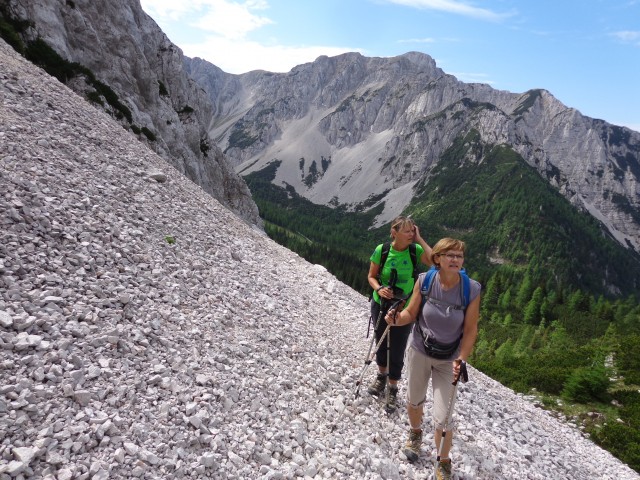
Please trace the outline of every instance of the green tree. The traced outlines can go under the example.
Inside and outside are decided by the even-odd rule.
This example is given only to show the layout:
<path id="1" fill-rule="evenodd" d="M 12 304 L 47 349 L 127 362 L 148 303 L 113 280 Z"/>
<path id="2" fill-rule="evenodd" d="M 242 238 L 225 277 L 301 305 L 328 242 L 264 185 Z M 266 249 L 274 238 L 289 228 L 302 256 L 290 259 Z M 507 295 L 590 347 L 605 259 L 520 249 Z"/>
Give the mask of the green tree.
<path id="1" fill-rule="evenodd" d="M 616 354 L 618 373 L 624 377 L 627 384 L 632 384 L 640 386 L 640 353 L 640 335 L 620 336 L 619 343 L 619 347 Z"/>
<path id="2" fill-rule="evenodd" d="M 516 296 L 516 306 L 520 309 L 524 309 L 531 297 L 534 289 L 530 276 L 526 274 L 521 283 Z"/>
<path id="3" fill-rule="evenodd" d="M 638 472 L 640 472 L 640 429 L 631 427 L 617 422 L 611 422 L 606 424 L 599 430 L 593 432 L 592 437 L 601 447 L 609 451 Z"/>
<path id="4" fill-rule="evenodd" d="M 610 382 L 606 370 L 602 364 L 594 367 L 579 367 L 572 372 L 566 382 L 562 393 L 562 397 L 569 401 L 584 403 L 588 403 L 594 401 L 607 401 L 607 392 Z"/>
<path id="5" fill-rule="evenodd" d="M 514 358 L 514 354 L 513 343 L 511 339 L 508 339 L 498 347 L 495 352 L 495 357 L 497 361 L 504 365 L 508 365 L 513 363 Z"/>
<path id="6" fill-rule="evenodd" d="M 506 311 L 510 309 L 512 300 L 512 291 L 510 287 L 506 291 L 499 296 L 498 304 L 500 308 L 502 311 Z"/>
<path id="7" fill-rule="evenodd" d="M 570 296 L 567 303 L 567 306 L 570 312 L 588 312 L 590 309 L 590 302 L 589 295 L 581 290 L 576 290 Z"/>
<path id="8" fill-rule="evenodd" d="M 530 354 L 530 348 L 533 336 L 534 336 L 534 328 L 530 325 L 525 325 L 520 335 L 514 345 L 513 351 L 516 356 L 521 357 Z"/>
<path id="9" fill-rule="evenodd" d="M 481 316 L 484 318 L 490 318 L 490 312 L 496 307 L 494 307 L 498 302 L 499 296 L 500 282 L 497 274 L 495 272 L 490 278 L 482 295 Z"/>
<path id="10" fill-rule="evenodd" d="M 544 293 L 541 287 L 537 287 L 533 293 L 531 298 L 527 304 L 524 311 L 524 323 L 535 325 L 539 324 L 542 319 L 541 312 L 541 307 L 543 303 L 544 297 Z"/>

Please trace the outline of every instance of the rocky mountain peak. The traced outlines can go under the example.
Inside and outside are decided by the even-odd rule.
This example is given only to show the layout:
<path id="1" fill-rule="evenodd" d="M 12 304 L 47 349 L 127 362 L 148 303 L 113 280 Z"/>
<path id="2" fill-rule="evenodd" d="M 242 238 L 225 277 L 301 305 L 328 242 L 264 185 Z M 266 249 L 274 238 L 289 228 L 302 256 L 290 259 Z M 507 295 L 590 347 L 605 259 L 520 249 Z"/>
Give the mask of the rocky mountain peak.
<path id="1" fill-rule="evenodd" d="M 277 185 L 290 185 L 302 196 L 318 204 L 344 206 L 351 209 L 372 208 L 384 203 L 384 211 L 376 220 L 376 225 L 384 224 L 404 209 L 415 193 L 412 187 L 424 180 L 453 142 L 471 131 L 478 131 L 485 146 L 505 145 L 512 149 L 574 205 L 601 221 L 622 246 L 640 253 L 640 221 L 636 213 L 640 208 L 640 133 L 585 116 L 575 109 L 566 107 L 545 89 L 535 89 L 520 94 L 497 90 L 487 85 L 463 83 L 439 69 L 432 58 L 416 51 L 390 58 L 368 58 L 356 53 L 320 58 L 283 74 L 255 73 L 234 77 L 233 97 L 244 101 L 224 102 L 217 110 L 226 112 L 224 116 L 215 115 L 211 131 L 238 170 L 244 174 L 259 170 L 276 159 L 281 162 L 273 182 Z M 211 84 L 228 85 L 224 77 L 210 80 L 206 64 L 200 63 L 190 74 L 208 92 Z M 313 164 L 320 165 L 323 158 L 332 160 L 311 185 L 305 181 Z M 366 204 L 370 198 L 380 198 L 376 204 Z M 302 172 L 300 158 L 305 160 Z"/>

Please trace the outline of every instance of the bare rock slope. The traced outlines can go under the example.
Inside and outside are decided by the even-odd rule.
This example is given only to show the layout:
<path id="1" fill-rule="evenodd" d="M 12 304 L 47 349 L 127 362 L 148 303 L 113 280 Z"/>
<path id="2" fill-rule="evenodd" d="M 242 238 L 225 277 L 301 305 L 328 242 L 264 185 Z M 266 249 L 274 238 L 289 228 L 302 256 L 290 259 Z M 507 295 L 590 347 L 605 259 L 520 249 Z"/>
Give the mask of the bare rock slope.
<path id="1" fill-rule="evenodd" d="M 138 136 L 181 172 L 249 223 L 261 225 L 257 207 L 245 182 L 235 172 L 222 152 L 206 133 L 212 114 L 212 106 L 206 93 L 185 73 L 183 52 L 170 41 L 155 22 L 142 10 L 139 0 L 114 0 L 107 2 L 80 0 L 66 2 L 46 0 L 6 0 L 8 12 L 33 26 L 24 33 L 27 40 L 43 39 L 66 61 L 79 63 L 93 72 L 99 80 L 107 84 L 118 96 L 119 100 L 131 110 L 131 120 L 136 126 L 148 129 L 155 137 L 149 142 L 143 134 Z M 69 83 L 74 90 L 85 93 L 88 87 L 77 78 Z M 123 119 L 123 126 L 130 128 L 129 122 Z"/>
<path id="2" fill-rule="evenodd" d="M 0 40 L 0 428 L 0 480 L 19 479 L 330 478 L 386 479 L 425 478 L 433 459 L 429 421 L 424 453 L 418 464 L 409 464 L 398 451 L 407 428 L 403 406 L 396 415 L 385 416 L 376 400 L 366 397 L 353 401 L 353 391 L 366 347 L 367 300 L 321 268 L 310 264 L 266 238 L 178 172 L 109 117 L 24 60 Z M 637 474 L 564 423 L 471 368 L 471 381 L 461 388 L 457 414 L 458 426 L 453 454 L 457 479 L 591 479 L 635 479 Z M 348 407 L 334 432 L 330 430 L 346 401 Z"/>

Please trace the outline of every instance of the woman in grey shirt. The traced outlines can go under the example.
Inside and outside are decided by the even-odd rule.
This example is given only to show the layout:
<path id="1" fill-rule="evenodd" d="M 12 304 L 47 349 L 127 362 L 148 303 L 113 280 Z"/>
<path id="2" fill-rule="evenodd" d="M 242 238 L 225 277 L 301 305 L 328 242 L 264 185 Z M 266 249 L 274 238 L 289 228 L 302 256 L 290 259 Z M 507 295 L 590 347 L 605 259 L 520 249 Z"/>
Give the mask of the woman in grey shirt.
<path id="1" fill-rule="evenodd" d="M 432 249 L 432 260 L 437 270 L 432 279 L 428 292 L 421 292 L 426 273 L 422 273 L 416 283 L 408 307 L 400 312 L 390 310 L 384 320 L 391 325 L 400 326 L 415 322 L 406 361 L 408 372 L 408 414 L 410 425 L 409 439 L 402 451 L 411 462 L 417 460 L 421 450 L 423 409 L 430 377 L 432 377 L 433 395 L 433 417 L 435 428 L 435 444 L 439 461 L 436 467 L 437 480 L 449 479 L 451 475 L 451 461 L 448 457 L 452 442 L 450 419 L 448 413 L 454 406 L 449 404 L 455 388 L 453 382 L 460 375 L 461 365 L 470 355 L 476 340 L 479 314 L 481 285 L 476 280 L 467 280 L 461 271 L 464 261 L 465 244 L 460 239 L 444 238 L 437 242 Z M 441 445 L 443 429 L 447 432 Z"/>

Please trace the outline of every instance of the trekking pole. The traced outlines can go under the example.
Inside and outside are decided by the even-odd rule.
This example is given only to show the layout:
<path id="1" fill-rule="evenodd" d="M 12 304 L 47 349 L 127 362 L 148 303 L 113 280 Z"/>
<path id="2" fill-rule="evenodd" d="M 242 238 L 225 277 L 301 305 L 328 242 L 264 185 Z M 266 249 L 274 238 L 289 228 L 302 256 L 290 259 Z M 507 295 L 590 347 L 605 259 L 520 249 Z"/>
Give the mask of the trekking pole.
<path id="1" fill-rule="evenodd" d="M 381 305 L 377 319 L 374 326 L 374 334 L 371 339 L 369 346 L 369 348 L 365 357 L 365 364 L 369 356 L 372 348 L 375 342 L 375 332 L 377 329 L 379 325 L 381 320 L 386 312 L 386 310 L 382 308 L 382 303 L 381 301 Z M 367 337 L 368 339 L 369 332 L 367 332 Z M 371 322 L 370 321 L 369 324 L 369 328 L 371 324 Z"/>
<path id="2" fill-rule="evenodd" d="M 387 363 L 386 368 L 387 382 L 390 386 L 389 378 L 390 372 L 390 360 L 391 338 L 391 332 L 387 336 L 387 350 L 386 355 Z M 389 414 L 390 404 L 390 387 L 388 387 L 386 393 L 386 400 L 385 411 Z"/>
<path id="3" fill-rule="evenodd" d="M 390 372 L 390 362 L 391 340 L 391 333 L 390 331 L 387 337 L 387 358 L 386 373 L 389 387 L 387 388 L 386 395 L 385 411 L 389 414 L 393 413 L 395 410 L 395 404 L 393 407 L 391 404 L 391 395 Z M 401 308 L 404 304 L 403 302 L 406 300 L 407 296 L 402 296 L 400 297 L 393 297 L 397 300 L 395 302 L 389 310 L 389 311 L 394 310 L 393 324 L 397 323 L 396 322 L 396 317 L 398 313 L 397 309 Z"/>
<path id="4" fill-rule="evenodd" d="M 372 362 L 374 357 L 385 339 L 390 333 L 391 325 L 387 325 L 382 335 L 376 344 L 372 353 L 371 350 L 375 336 L 372 338 L 367 355 L 365 358 L 364 365 L 357 381 L 356 382 L 356 386 L 353 398 L 357 398 L 359 394 L 359 389 L 362 383 L 362 380 L 368 367 Z M 378 323 L 386 312 L 397 307 L 402 302 L 407 300 L 403 297 L 398 299 L 388 308 L 382 309 L 382 304 L 380 313 L 378 317 Z M 332 433 L 336 428 L 346 409 L 347 403 L 346 401 L 335 423 L 331 428 Z"/>
<path id="5" fill-rule="evenodd" d="M 456 377 L 453 382 L 454 387 L 449 402 L 446 419 L 443 428 L 439 447 L 434 468 L 434 477 L 437 478 L 437 468 L 441 458 L 442 449 L 443 449 L 447 432 L 452 414 L 454 401 L 457 393 L 458 383 L 462 376 L 462 382 L 465 383 L 468 381 L 468 374 L 465 361 L 461 361 L 459 374 Z"/>
<path id="6" fill-rule="evenodd" d="M 356 386 L 353 398 L 357 398 L 359 394 L 359 389 L 362 383 L 363 378 L 367 368 L 372 362 L 373 358 L 377 352 L 380 346 L 385 339 L 388 335 L 391 327 L 391 325 L 387 325 L 380 339 L 377 343 L 375 349 L 365 360 L 365 364 L 362 369 L 359 377 L 356 382 Z M 331 428 L 332 433 L 335 430 L 345 411 L 347 406 L 347 402 L 346 401 L 335 423 Z"/>

